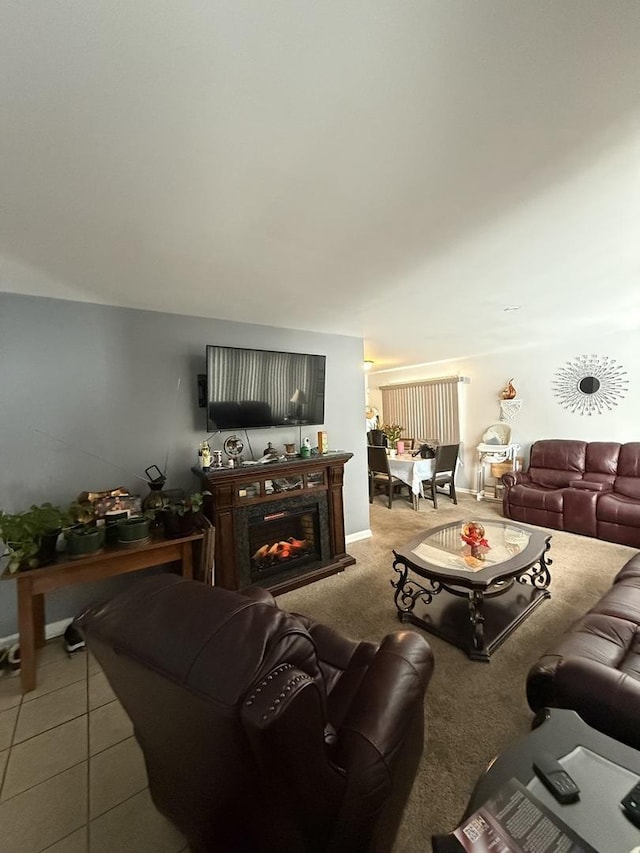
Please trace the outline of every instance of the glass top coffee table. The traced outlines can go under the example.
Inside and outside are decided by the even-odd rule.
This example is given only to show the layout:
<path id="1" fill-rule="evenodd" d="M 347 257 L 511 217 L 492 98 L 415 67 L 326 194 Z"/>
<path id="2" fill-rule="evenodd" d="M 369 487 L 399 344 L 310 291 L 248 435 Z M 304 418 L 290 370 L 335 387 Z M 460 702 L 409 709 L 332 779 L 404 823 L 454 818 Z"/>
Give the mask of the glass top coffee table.
<path id="1" fill-rule="evenodd" d="M 471 659 L 485 661 L 543 600 L 550 597 L 548 589 L 551 580 L 549 566 L 552 562 L 546 555 L 550 548 L 551 534 L 508 521 L 486 522 L 458 522 L 431 529 L 413 539 L 405 546 L 394 551 L 393 569 L 400 577 L 390 584 L 396 589 L 394 599 L 400 621 L 412 623 L 466 651 Z"/>

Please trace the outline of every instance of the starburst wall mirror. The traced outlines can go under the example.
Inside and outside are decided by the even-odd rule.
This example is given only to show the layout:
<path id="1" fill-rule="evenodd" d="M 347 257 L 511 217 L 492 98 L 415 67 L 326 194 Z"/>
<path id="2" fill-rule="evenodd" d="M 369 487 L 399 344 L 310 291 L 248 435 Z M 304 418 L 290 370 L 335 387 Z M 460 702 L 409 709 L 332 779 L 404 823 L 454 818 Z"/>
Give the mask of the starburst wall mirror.
<path id="1" fill-rule="evenodd" d="M 624 378 L 626 374 L 621 365 L 611 358 L 594 355 L 582 355 L 568 362 L 556 372 L 553 384 L 553 393 L 558 399 L 559 404 L 573 413 L 584 415 L 601 414 L 606 410 L 611 411 L 625 395 L 628 388 L 628 380 Z"/>

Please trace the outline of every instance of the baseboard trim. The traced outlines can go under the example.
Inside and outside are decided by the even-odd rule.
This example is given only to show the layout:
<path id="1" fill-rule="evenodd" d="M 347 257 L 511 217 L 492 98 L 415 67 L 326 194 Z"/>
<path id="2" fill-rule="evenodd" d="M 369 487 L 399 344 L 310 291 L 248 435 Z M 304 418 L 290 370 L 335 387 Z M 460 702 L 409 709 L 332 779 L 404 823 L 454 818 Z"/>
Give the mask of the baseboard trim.
<path id="1" fill-rule="evenodd" d="M 346 544 L 348 544 L 365 539 L 372 537 L 372 533 L 371 529 L 365 529 L 345 536 L 345 540 Z"/>
<path id="2" fill-rule="evenodd" d="M 45 639 L 49 640 L 63 635 L 67 627 L 74 619 L 70 618 L 45 625 Z M 17 633 L 0 638 L 0 646 L 9 646 L 19 642 L 19 636 Z"/>

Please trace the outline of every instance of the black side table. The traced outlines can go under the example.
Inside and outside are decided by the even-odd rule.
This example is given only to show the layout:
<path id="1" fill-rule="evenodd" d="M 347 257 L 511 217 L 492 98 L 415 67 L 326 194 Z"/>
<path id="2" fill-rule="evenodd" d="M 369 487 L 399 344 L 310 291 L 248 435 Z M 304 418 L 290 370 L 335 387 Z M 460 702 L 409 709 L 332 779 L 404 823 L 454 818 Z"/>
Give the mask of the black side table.
<path id="1" fill-rule="evenodd" d="M 640 844 L 640 830 L 625 816 L 619 802 L 640 778 L 640 752 L 591 728 L 573 710 L 553 709 L 546 712 L 546 721 L 498 755 L 476 784 L 461 823 L 496 794 L 510 779 L 515 779 L 527 787 L 531 794 L 595 849 L 604 853 L 627 853 Z M 567 805 L 559 804 L 536 777 L 532 767 L 535 756 L 544 750 L 558 759 L 580 787 L 580 801 Z M 462 849 L 451 836 L 433 838 L 434 850 L 443 853 Z"/>

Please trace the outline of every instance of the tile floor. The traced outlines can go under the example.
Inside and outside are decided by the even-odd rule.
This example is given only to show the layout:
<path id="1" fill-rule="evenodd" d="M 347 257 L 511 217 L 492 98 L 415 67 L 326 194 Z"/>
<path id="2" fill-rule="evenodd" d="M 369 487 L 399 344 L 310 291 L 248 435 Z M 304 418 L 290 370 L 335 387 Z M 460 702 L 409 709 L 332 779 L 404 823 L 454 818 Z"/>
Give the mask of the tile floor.
<path id="1" fill-rule="evenodd" d="M 85 650 L 68 657 L 61 637 L 50 641 L 38 657 L 38 688 L 22 697 L 19 675 L 0 675 L 0 853 L 177 853 L 189 850 L 183 836 L 156 810 L 150 799 L 142 754 L 132 735 L 132 726 L 95 660 Z"/>

